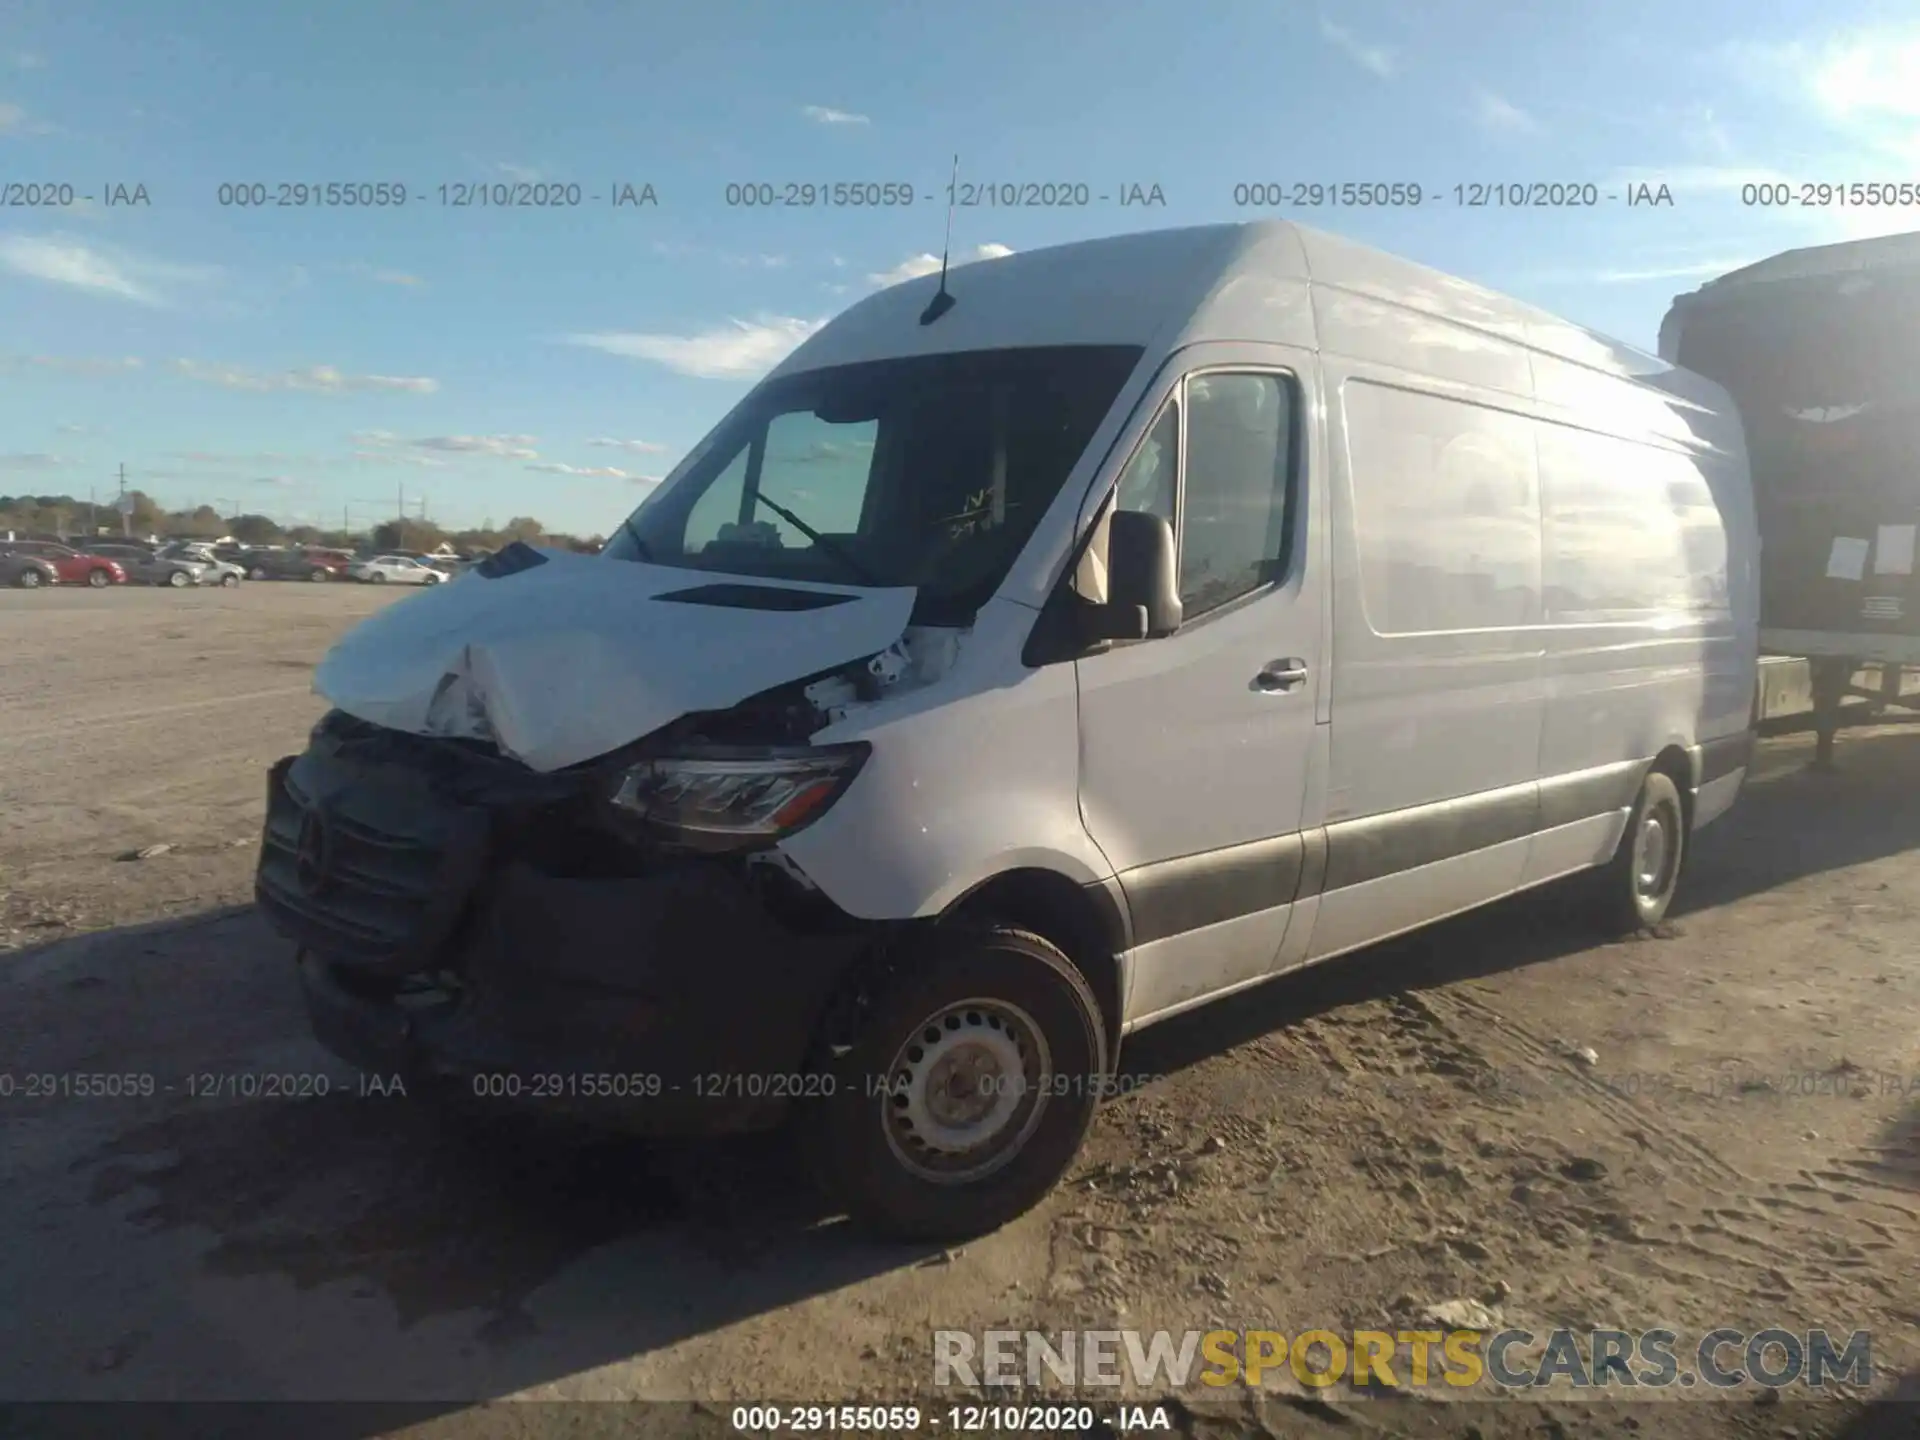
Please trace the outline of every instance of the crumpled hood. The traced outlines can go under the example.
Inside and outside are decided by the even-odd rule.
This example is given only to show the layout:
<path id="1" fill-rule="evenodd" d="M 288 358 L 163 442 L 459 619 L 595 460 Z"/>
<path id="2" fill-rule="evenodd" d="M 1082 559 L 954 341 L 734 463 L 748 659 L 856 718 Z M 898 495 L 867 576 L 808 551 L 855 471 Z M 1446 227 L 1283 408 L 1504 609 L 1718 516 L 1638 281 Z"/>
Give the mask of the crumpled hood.
<path id="1" fill-rule="evenodd" d="M 911 614 L 915 590 L 850 588 L 745 578 L 544 550 L 540 562 L 494 578 L 478 571 L 398 600 L 351 630 L 322 658 L 313 689 L 334 706 L 371 723 L 412 733 L 489 739 L 536 771 L 553 771 L 607 753 L 691 712 L 724 709 L 763 690 L 854 661 L 886 648 L 901 636 Z M 811 609 L 767 609 L 664 598 L 679 593 L 745 588 L 849 597 Z"/>

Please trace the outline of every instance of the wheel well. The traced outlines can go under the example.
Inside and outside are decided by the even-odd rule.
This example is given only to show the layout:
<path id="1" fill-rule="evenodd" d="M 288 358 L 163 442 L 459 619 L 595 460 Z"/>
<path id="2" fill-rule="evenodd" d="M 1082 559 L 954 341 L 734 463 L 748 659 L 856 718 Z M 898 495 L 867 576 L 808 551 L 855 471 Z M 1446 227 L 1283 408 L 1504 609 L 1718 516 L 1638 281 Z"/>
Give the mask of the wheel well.
<path id="1" fill-rule="evenodd" d="M 1676 745 L 1668 745 L 1655 758 L 1649 769 L 1663 773 L 1673 782 L 1679 793 L 1687 830 L 1691 831 L 1695 797 L 1692 759 L 1685 750 Z"/>
<path id="2" fill-rule="evenodd" d="M 1119 954 L 1124 945 L 1118 912 L 1109 909 L 1102 895 L 1053 871 L 1023 868 L 993 877 L 959 899 L 942 915 L 942 924 L 957 919 L 1000 922 L 1033 932 L 1058 947 L 1088 981 L 1100 1005 L 1107 1032 L 1110 1056 L 1117 1057 L 1124 1005 Z"/>

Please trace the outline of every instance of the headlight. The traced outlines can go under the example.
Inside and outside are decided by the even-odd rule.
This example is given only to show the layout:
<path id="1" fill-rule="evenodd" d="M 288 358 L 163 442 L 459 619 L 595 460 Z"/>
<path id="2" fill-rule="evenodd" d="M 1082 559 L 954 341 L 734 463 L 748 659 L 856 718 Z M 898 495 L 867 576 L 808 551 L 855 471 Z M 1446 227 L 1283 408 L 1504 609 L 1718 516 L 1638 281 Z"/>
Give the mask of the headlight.
<path id="1" fill-rule="evenodd" d="M 843 793 L 869 755 L 869 745 L 858 742 L 839 746 L 669 757 L 640 762 L 618 773 L 609 798 L 616 809 L 639 818 L 671 840 L 704 850 L 733 850 L 771 844 L 819 818 Z"/>

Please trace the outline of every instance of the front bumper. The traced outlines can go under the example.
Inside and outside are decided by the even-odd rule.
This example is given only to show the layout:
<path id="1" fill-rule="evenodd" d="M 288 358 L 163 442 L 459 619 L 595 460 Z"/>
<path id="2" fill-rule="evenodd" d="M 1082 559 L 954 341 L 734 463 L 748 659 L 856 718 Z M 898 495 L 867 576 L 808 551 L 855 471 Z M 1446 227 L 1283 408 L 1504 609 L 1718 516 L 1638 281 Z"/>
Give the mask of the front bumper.
<path id="1" fill-rule="evenodd" d="M 512 843 L 517 820 L 499 807 L 452 802 L 415 772 L 410 787 L 383 767 L 344 766 L 311 753 L 274 767 L 255 894 L 270 924 L 292 942 L 314 1032 L 325 1048 L 360 1068 L 452 1089 L 479 1104 L 551 1111 L 646 1134 L 715 1133 L 768 1126 L 816 1082 L 804 1075 L 815 1025 L 837 980 L 868 940 L 859 929 L 812 935 L 780 922 L 744 877 L 719 863 L 685 863 L 626 878 L 577 878 L 547 873 Z M 324 852 L 324 884 L 300 886 L 301 827 L 317 807 L 329 839 L 306 832 L 307 871 Z"/>

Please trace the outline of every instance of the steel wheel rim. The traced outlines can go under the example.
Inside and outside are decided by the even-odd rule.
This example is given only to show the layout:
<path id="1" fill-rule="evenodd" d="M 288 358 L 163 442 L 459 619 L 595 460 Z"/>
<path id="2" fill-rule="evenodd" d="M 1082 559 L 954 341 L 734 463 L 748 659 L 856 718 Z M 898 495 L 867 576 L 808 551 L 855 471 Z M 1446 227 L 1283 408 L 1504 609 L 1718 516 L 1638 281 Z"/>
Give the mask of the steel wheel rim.
<path id="1" fill-rule="evenodd" d="M 1039 1026 L 1026 1011 L 1005 1001 L 977 998 L 949 1004 L 920 1023 L 897 1051 L 887 1071 L 880 1121 L 893 1157 L 915 1177 L 944 1186 L 971 1183 L 992 1174 L 1014 1159 L 1032 1136 L 1047 1106 L 1053 1073 L 1050 1050 Z"/>
<path id="2" fill-rule="evenodd" d="M 1670 888 L 1674 863 L 1678 854 L 1677 818 L 1669 804 L 1663 802 L 1650 808 L 1643 817 L 1635 840 L 1634 863 L 1634 881 L 1636 893 L 1644 901 L 1658 901 Z"/>

